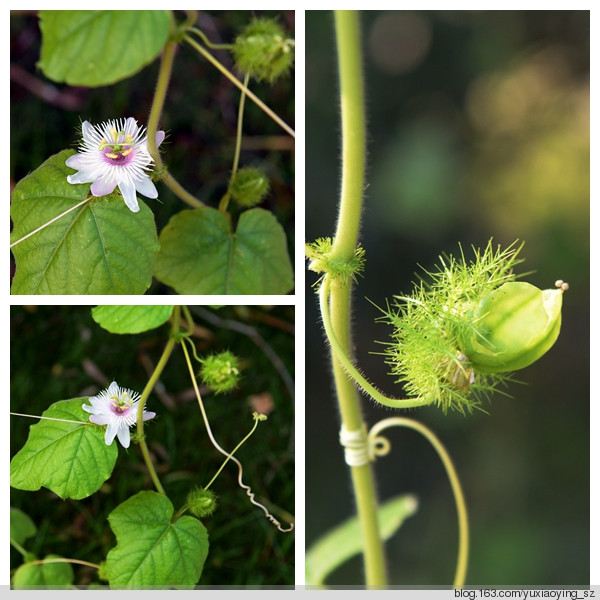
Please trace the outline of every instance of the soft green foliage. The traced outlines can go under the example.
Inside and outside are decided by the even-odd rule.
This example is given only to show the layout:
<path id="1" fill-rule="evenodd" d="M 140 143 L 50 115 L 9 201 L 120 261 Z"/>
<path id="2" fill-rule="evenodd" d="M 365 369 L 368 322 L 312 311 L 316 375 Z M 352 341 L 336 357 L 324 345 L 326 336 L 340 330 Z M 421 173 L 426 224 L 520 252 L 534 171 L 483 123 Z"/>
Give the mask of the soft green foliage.
<path id="1" fill-rule="evenodd" d="M 460 347 L 474 369 L 484 373 L 492 373 L 512 371 L 524 368 L 539 359 L 552 347 L 560 332 L 563 289 L 549 289 L 543 291 L 532 285 L 524 282 L 510 282 L 504 284 L 484 297 L 470 315 L 475 327 L 459 333 Z"/>
<path id="2" fill-rule="evenodd" d="M 74 580 L 74 575 L 72 567 L 68 562 L 49 562 L 45 563 L 32 565 L 23 565 L 18 568 L 13 576 L 12 583 L 15 586 L 36 586 L 36 590 L 40 587 L 49 587 L 64 586 L 72 584 Z M 63 558 L 53 554 L 49 554 L 43 560 Z"/>
<path id="3" fill-rule="evenodd" d="M 261 169 L 253 167 L 245 167 L 238 170 L 229 188 L 233 200 L 240 206 L 244 208 L 249 208 L 257 205 L 263 200 L 269 191 L 269 179 Z"/>
<path id="4" fill-rule="evenodd" d="M 186 502 L 189 508 L 189 511 L 195 516 L 199 518 L 207 517 L 213 514 L 217 507 L 217 498 L 214 492 L 210 489 L 196 488 L 187 495 Z"/>
<path id="5" fill-rule="evenodd" d="M 124 334 L 134 334 L 150 330 L 158 327 L 166 322 L 170 317 L 173 311 L 173 305 L 167 305 L 156 306 L 146 305 L 138 305 L 116 306 L 103 305 L 92 308 L 92 317 L 99 325 L 111 333 Z"/>
<path id="6" fill-rule="evenodd" d="M 236 39 L 233 51 L 235 59 L 236 66 L 241 72 L 248 73 L 253 77 L 259 80 L 265 79 L 270 83 L 274 82 L 279 76 L 286 75 L 291 70 L 294 60 L 294 53 L 295 45 L 294 40 L 286 39 L 284 30 L 276 21 L 266 18 L 253 20 Z"/>
<path id="7" fill-rule="evenodd" d="M 327 533 L 313 544 L 306 554 L 306 582 L 310 585 L 322 585 L 329 574 L 346 561 L 363 550 L 360 524 L 356 516 L 349 519 Z M 415 514 L 418 506 L 416 498 L 411 495 L 402 495 L 389 500 L 380 506 L 378 510 L 378 521 L 383 541 L 390 539 L 406 519 Z"/>
<path id="8" fill-rule="evenodd" d="M 272 213 L 257 208 L 246 211 L 240 217 L 236 230 L 232 231 L 228 218 L 216 209 L 203 208 L 195 210 L 185 210 L 174 216 L 162 231 L 159 239 L 161 248 L 156 261 L 156 278 L 175 289 L 179 294 L 285 294 L 293 288 L 293 272 L 287 249 L 284 231 Z"/>
<path id="9" fill-rule="evenodd" d="M 95 198 L 13 247 L 17 267 L 11 290 L 12 294 L 142 294 L 151 284 L 155 253 L 159 250 L 152 211 L 140 201 L 140 213 L 131 213 L 119 195 L 114 194 L 101 198 Z M 11 211 L 14 226 L 10 242 L 15 242 L 89 197 L 89 184 L 72 185 L 67 182 L 67 176 L 74 171 L 65 165 L 65 160 L 75 152 L 67 149 L 49 158 L 37 169 L 19 182 L 13 191 Z"/>
<path id="10" fill-rule="evenodd" d="M 219 353 L 207 356 L 201 360 L 202 365 L 199 373 L 203 383 L 211 388 L 217 393 L 222 393 L 232 390 L 237 384 L 240 378 L 239 361 L 237 357 L 229 351 Z"/>
<path id="11" fill-rule="evenodd" d="M 42 34 L 41 58 L 38 65 L 49 79 L 67 84 L 92 87 L 112 84 L 136 73 L 157 57 L 168 37 L 171 20 L 170 11 L 40 11 L 40 27 Z"/>
<path id="12" fill-rule="evenodd" d="M 32 520 L 22 511 L 16 508 L 12 507 L 10 509 L 10 539 L 21 546 L 25 540 L 36 534 L 36 527 Z"/>
<path id="13" fill-rule="evenodd" d="M 75 398 L 54 403 L 43 413 L 43 417 L 85 422 L 85 424 L 45 419 L 30 427 L 30 434 L 24 446 L 13 458 L 10 465 L 10 485 L 15 488 L 34 491 L 44 486 L 63 498 L 81 499 L 91 495 L 110 477 L 116 461 L 118 451 L 115 443 L 107 446 L 104 440 L 104 429 L 88 422 L 89 415 L 81 407 L 88 398 Z"/>
<path id="14" fill-rule="evenodd" d="M 405 391 L 409 396 L 434 402 L 444 410 L 451 408 L 462 412 L 469 411 L 480 405 L 482 399 L 496 389 L 508 377 L 498 374 L 479 374 L 469 362 L 459 340 L 470 332 L 477 336 L 477 321 L 473 319 L 473 308 L 488 294 L 503 284 L 517 278 L 512 269 L 522 260 L 517 258 L 520 248 L 515 243 L 503 250 L 499 247 L 494 251 L 491 240 L 484 251 L 474 250 L 475 259 L 468 263 L 462 252 L 459 260 L 451 255 L 440 257 L 441 266 L 434 272 L 426 273 L 430 280 L 417 283 L 411 296 L 396 296 L 393 307 L 387 309 L 382 319 L 394 327 L 392 343 L 388 344 L 386 354 L 393 373 L 404 386 Z"/>
<path id="15" fill-rule="evenodd" d="M 117 539 L 117 545 L 108 553 L 106 565 L 108 580 L 111 585 L 124 586 L 157 585 L 195 585 L 199 580 L 208 551 L 208 534 L 201 522 L 191 516 L 185 516 L 173 521 L 173 506 L 167 496 L 151 491 L 142 491 L 128 499 L 112 511 L 109 516 L 109 523 Z"/>

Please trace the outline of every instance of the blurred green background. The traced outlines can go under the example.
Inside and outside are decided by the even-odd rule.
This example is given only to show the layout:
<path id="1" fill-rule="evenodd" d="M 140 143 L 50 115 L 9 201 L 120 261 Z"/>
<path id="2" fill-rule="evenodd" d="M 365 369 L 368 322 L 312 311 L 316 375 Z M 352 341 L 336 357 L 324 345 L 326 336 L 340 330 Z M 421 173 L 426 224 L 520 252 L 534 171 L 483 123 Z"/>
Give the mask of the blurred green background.
<path id="1" fill-rule="evenodd" d="M 458 245 L 484 247 L 490 237 L 502 245 L 524 239 L 522 271 L 534 271 L 526 280 L 542 288 L 551 288 L 559 277 L 572 286 L 564 298 L 562 331 L 554 348 L 538 362 L 516 375 L 523 384 L 510 386 L 511 398 L 496 395 L 484 410 L 470 416 L 443 414 L 434 407 L 409 413 L 432 428 L 447 447 L 459 472 L 470 511 L 471 557 L 466 583 L 476 585 L 563 585 L 590 584 L 589 339 L 589 11 L 366 11 L 361 14 L 368 130 L 368 163 L 361 240 L 366 252 L 366 269 L 354 294 L 353 328 L 357 362 L 370 379 L 386 393 L 402 398 L 402 390 L 387 374 L 380 343 L 389 341 L 390 327 L 373 321 L 381 314 L 368 300 L 382 307 L 393 295 L 410 292 L 420 265 L 431 269 L 442 252 L 457 253 Z M 419 511 L 386 546 L 392 585 L 443 585 L 451 583 L 456 561 L 457 527 L 453 498 L 443 467 L 428 442 L 413 432 L 398 429 L 388 434 L 394 449 L 375 466 L 381 500 L 408 491 L 420 498 Z M 337 437 L 339 422 L 314 291 L 310 286 L 317 276 L 307 273 L 306 425 L 306 545 L 354 512 L 349 479 Z M 306 12 L 306 240 L 334 234 L 338 198 L 340 143 L 339 107 L 333 16 L 328 10 Z M 362 584 L 362 561 L 357 557 L 328 578 L 329 584 Z M 392 413 L 364 399 L 365 415 L 369 424 Z"/>
<path id="2" fill-rule="evenodd" d="M 36 66 L 40 56 L 41 39 L 36 11 L 11 11 L 10 27 L 11 81 L 10 176 L 12 186 L 52 155 L 64 149 L 75 148 L 80 144 L 77 129 L 84 119 L 96 124 L 107 120 L 132 116 L 142 125 L 147 123 L 158 73 L 159 58 L 130 78 L 113 85 L 95 88 L 73 87 L 49 81 Z M 190 192 L 208 205 L 216 208 L 227 187 L 233 161 L 240 91 L 186 43 L 177 52 L 168 93 L 159 127 L 167 132 L 167 138 L 161 146 L 164 161 L 175 178 Z M 261 206 L 273 212 L 286 231 L 289 251 L 293 257 L 295 210 L 294 174 L 294 140 L 250 100 L 245 105 L 240 166 L 261 166 L 270 178 L 271 191 Z M 199 11 L 197 25 L 213 43 L 231 43 L 253 16 L 275 17 L 292 38 L 295 31 L 294 11 Z M 262 82 L 251 82 L 249 88 L 287 123 L 294 127 L 294 71 L 289 78 L 281 78 L 272 86 Z M 159 201 L 144 199 L 154 213 L 159 233 L 172 216 L 188 206 L 173 195 L 165 185 L 158 183 Z M 230 54 L 221 50 L 211 52 L 229 69 L 234 70 Z M 146 294 L 173 294 L 170 288 L 155 282 Z M 175 17 L 179 22 L 185 19 L 185 12 L 175 11 Z"/>
<path id="3" fill-rule="evenodd" d="M 251 428 L 253 410 L 269 415 L 236 455 L 244 465 L 244 481 L 285 527 L 294 516 L 294 307 L 237 307 L 211 309 L 190 306 L 196 323 L 194 339 L 199 356 L 228 349 L 241 358 L 242 378 L 237 390 L 217 396 L 201 388 L 212 431 L 223 448 L 232 450 Z M 11 308 L 11 411 L 38 415 L 57 400 L 93 395 L 115 380 L 122 386 L 141 392 L 159 359 L 168 338 L 169 325 L 138 335 L 110 335 L 91 318 L 91 306 L 25 306 Z M 199 585 L 228 585 L 243 586 L 294 585 L 294 533 L 280 533 L 250 501 L 237 483 L 238 469 L 233 463 L 227 465 L 211 488 L 218 495 L 218 511 L 203 521 L 209 532 L 210 550 Z M 41 558 L 48 553 L 100 563 L 116 542 L 106 517 L 120 503 L 141 490 L 154 489 L 137 444 L 126 450 L 119 445 L 119 457 L 112 475 L 99 491 L 84 500 L 62 500 L 45 488 L 33 492 L 10 489 L 10 504 L 27 513 L 37 526 L 37 535 L 25 543 L 26 549 Z M 209 442 L 182 353 L 177 346 L 148 401 L 148 409 L 158 413 L 145 427 L 149 448 L 160 479 L 176 510 L 184 503 L 186 495 L 195 485 L 206 485 L 224 460 Z M 11 457 L 23 447 L 34 419 L 10 416 Z M 74 565 L 76 584 L 85 585 L 98 582 L 95 569 Z M 11 547 L 11 570 L 22 564 L 22 556 Z M 272 357 L 280 361 L 276 369 Z"/>

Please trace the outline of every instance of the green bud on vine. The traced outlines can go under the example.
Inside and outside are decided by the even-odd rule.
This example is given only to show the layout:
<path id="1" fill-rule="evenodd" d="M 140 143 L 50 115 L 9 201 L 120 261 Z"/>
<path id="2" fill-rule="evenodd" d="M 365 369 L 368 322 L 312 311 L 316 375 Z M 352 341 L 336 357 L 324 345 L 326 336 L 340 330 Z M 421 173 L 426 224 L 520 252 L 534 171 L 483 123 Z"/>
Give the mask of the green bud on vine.
<path id="1" fill-rule="evenodd" d="M 187 495 L 186 502 L 191 513 L 198 518 L 202 518 L 210 516 L 215 510 L 217 506 L 217 497 L 212 490 L 201 488 L 196 488 Z"/>
<path id="2" fill-rule="evenodd" d="M 234 44 L 233 51 L 236 66 L 240 72 L 246 73 L 258 80 L 266 80 L 271 84 L 279 77 L 288 73 L 291 69 L 294 61 L 295 41 L 286 37 L 282 26 L 272 19 L 262 18 L 251 21 L 236 39 Z"/>
<path id="3" fill-rule="evenodd" d="M 333 255 L 333 242 L 331 238 L 319 238 L 312 243 L 305 244 L 305 254 L 310 261 L 308 267 L 309 270 L 319 273 L 326 274 L 333 280 L 337 281 L 343 285 L 347 285 L 352 280 L 356 282 L 357 276 L 361 274 L 364 269 L 365 261 L 364 255 L 365 251 L 360 245 L 356 248 L 354 254 L 350 260 L 346 261 L 340 260 Z M 318 280 L 315 285 L 319 284 Z"/>
<path id="4" fill-rule="evenodd" d="M 200 360 L 201 368 L 199 374 L 204 384 L 208 386 L 217 393 L 222 393 L 232 390 L 237 384 L 240 377 L 239 364 L 239 360 L 233 353 L 226 351 L 221 353 L 208 356 Z"/>
<path id="5" fill-rule="evenodd" d="M 475 259 L 467 263 L 461 248 L 460 260 L 450 256 L 440 256 L 441 264 L 437 271 L 426 272 L 427 280 L 421 279 L 410 296 L 397 296 L 384 312 L 382 320 L 393 326 L 392 342 L 387 345 L 385 354 L 392 373 L 410 397 L 437 404 L 444 410 L 453 409 L 463 412 L 470 412 L 499 387 L 511 380 L 508 374 L 532 364 L 549 350 L 558 337 L 561 321 L 562 294 L 569 287 L 561 281 L 556 282 L 557 289 L 543 291 L 530 284 L 515 281 L 514 266 L 523 261 L 517 257 L 522 246 L 510 245 L 507 249 L 493 248 L 490 240 L 484 251 L 475 250 Z"/>
<path id="6" fill-rule="evenodd" d="M 269 181 L 267 176 L 261 169 L 252 167 L 245 167 L 238 170 L 230 184 L 229 190 L 234 201 L 242 208 L 249 208 L 257 205 L 263 200 L 269 191 Z"/>
<path id="7" fill-rule="evenodd" d="M 559 334 L 561 323 L 562 294 L 569 286 L 558 280 L 556 289 L 541 290 L 530 284 L 523 282 L 508 282 L 483 297 L 472 314 L 474 327 L 462 331 L 459 335 L 459 345 L 473 368 L 482 373 L 493 373 L 515 371 L 528 366 L 543 356 L 553 345 Z"/>

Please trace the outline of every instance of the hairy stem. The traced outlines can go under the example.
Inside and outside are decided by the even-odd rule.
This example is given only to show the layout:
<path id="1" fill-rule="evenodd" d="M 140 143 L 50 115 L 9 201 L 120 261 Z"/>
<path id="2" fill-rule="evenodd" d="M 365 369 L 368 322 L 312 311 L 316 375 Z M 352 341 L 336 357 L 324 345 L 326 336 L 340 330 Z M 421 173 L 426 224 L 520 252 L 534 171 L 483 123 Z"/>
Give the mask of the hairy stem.
<path id="1" fill-rule="evenodd" d="M 332 252 L 340 261 L 348 261 L 353 257 L 358 239 L 358 230 L 362 200 L 365 152 L 365 131 L 358 13 L 354 11 L 335 11 L 335 20 L 340 82 L 342 130 L 342 188 L 338 221 Z M 386 581 L 384 550 L 377 520 L 377 502 L 373 472 L 370 464 L 350 467 L 358 517 L 363 541 L 366 581 L 367 585 L 385 585 Z M 333 370 L 336 390 L 343 426 L 347 431 L 356 431 L 364 428 L 358 395 L 354 384 L 337 358 L 332 354 Z M 332 331 L 339 342 L 344 355 L 349 355 L 351 347 L 350 317 L 351 303 L 351 286 L 333 282 L 329 299 Z"/>
<path id="2" fill-rule="evenodd" d="M 329 307 L 329 301 L 331 284 L 329 275 L 325 275 L 319 290 L 320 300 L 320 306 L 324 328 L 331 346 L 332 351 L 336 358 L 341 364 L 347 373 L 364 392 L 381 404 L 391 408 L 409 409 L 428 405 L 432 403 L 434 399 L 425 399 L 419 398 L 403 399 L 391 398 L 385 395 L 378 390 L 359 372 L 345 352 L 336 336 L 334 329 L 331 322 Z"/>

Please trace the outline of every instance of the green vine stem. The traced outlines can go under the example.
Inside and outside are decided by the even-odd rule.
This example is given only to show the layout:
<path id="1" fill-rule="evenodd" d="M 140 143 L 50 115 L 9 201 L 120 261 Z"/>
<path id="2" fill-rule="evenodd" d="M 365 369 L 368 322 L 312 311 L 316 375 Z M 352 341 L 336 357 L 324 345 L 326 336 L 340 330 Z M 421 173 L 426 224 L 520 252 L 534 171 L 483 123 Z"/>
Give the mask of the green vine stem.
<path id="1" fill-rule="evenodd" d="M 342 263 L 350 261 L 354 255 L 357 242 L 362 201 L 365 154 L 365 129 L 358 13 L 354 11 L 335 11 L 335 20 L 340 82 L 342 130 L 342 186 L 338 222 L 331 255 Z M 363 543 L 366 583 L 371 586 L 385 585 L 387 581 L 383 545 L 377 521 L 377 503 L 374 478 L 371 465 L 367 464 L 350 467 L 358 517 Z M 339 361 L 333 353 L 332 362 L 336 391 L 343 427 L 349 431 L 361 430 L 365 427 L 356 388 Z M 351 297 L 351 285 L 333 281 L 329 298 L 331 316 L 331 328 L 345 355 L 350 355 L 351 342 L 350 321 Z"/>
<path id="2" fill-rule="evenodd" d="M 320 307 L 324 328 L 331 346 L 332 351 L 336 358 L 341 364 L 347 373 L 361 388 L 368 395 L 381 404 L 391 408 L 397 408 L 404 409 L 420 407 L 428 405 L 432 403 L 434 399 L 411 398 L 413 399 L 400 399 L 388 397 L 375 388 L 357 369 L 348 357 L 336 336 L 331 320 L 329 306 L 329 302 L 331 283 L 329 275 L 325 275 L 319 289 Z"/>
<path id="3" fill-rule="evenodd" d="M 163 352 L 152 374 L 141 395 L 138 406 L 137 415 L 137 432 L 140 439 L 140 447 L 151 478 L 158 492 L 165 495 L 165 491 L 160 482 L 151 460 L 147 444 L 144 435 L 144 428 L 143 413 L 146 402 L 150 393 L 154 387 L 168 361 L 174 347 L 177 342 L 177 336 L 179 333 L 180 318 L 181 310 L 179 306 L 175 306 L 173 311 L 171 331 L 171 335 Z"/>
<path id="4" fill-rule="evenodd" d="M 198 36 L 206 46 L 214 50 L 226 50 L 230 51 L 234 48 L 234 44 L 218 44 L 212 43 L 206 35 L 199 29 L 195 27 L 190 27 L 188 31 Z"/>
<path id="5" fill-rule="evenodd" d="M 194 39 L 188 35 L 185 35 L 184 38 L 190 45 L 214 66 L 226 77 L 243 92 L 273 120 L 292 137 L 295 138 L 295 131 L 286 123 L 271 109 L 263 102 L 250 90 L 245 86 L 226 68 L 214 57 Z"/>
<path id="6" fill-rule="evenodd" d="M 223 462 L 212 478 L 206 486 L 204 486 L 204 489 L 209 489 L 223 469 L 233 456 L 241 447 L 252 435 L 256 429 L 259 421 L 258 415 L 254 420 L 253 426 L 249 433 L 240 441 Z"/>
<path id="7" fill-rule="evenodd" d="M 255 496 L 250 487 L 244 483 L 242 479 L 243 473 L 243 467 L 239 460 L 232 456 L 254 431 L 254 427 L 251 431 L 236 447 L 233 452 L 229 453 L 220 446 L 213 435 L 194 373 L 191 361 L 186 345 L 186 340 L 193 348 L 193 344 L 188 337 L 184 337 L 181 341 L 181 345 L 202 416 L 210 440 L 214 448 L 228 459 L 223 464 L 223 466 L 230 460 L 234 462 L 238 468 L 238 484 L 245 492 L 248 497 L 250 502 L 261 509 L 268 520 L 280 531 L 284 533 L 291 532 L 294 528 L 293 522 L 288 528 L 284 528 L 281 524 L 268 510 L 264 505 L 255 500 Z M 257 415 L 255 417 L 255 426 L 261 418 Z M 214 479 L 209 483 L 210 486 Z"/>
<path id="8" fill-rule="evenodd" d="M 219 205 L 219 211 L 224 212 L 227 210 L 228 205 L 231 195 L 231 187 L 236 175 L 238 169 L 241 150 L 243 125 L 243 118 L 246 94 L 242 90 L 238 112 L 238 116 L 236 138 L 236 143 L 233 164 L 227 191 L 222 198 Z M 244 86 L 246 89 L 249 81 L 249 74 L 246 74 L 244 80 Z"/>
<path id="9" fill-rule="evenodd" d="M 11 537 L 10 540 L 10 544 L 24 557 L 27 555 L 27 551 Z"/>
<path id="10" fill-rule="evenodd" d="M 165 168 L 156 144 L 156 133 L 158 129 L 158 124 L 162 113 L 172 71 L 175 53 L 178 45 L 175 40 L 171 40 L 164 46 L 162 57 L 160 63 L 159 73 L 148 122 L 147 131 L 147 140 L 148 150 L 154 161 L 155 167 L 158 171 L 164 170 L 161 176 L 161 180 L 182 200 L 194 208 L 204 207 L 204 204 L 185 189 Z"/>
<path id="11" fill-rule="evenodd" d="M 414 420 L 404 417 L 391 417 L 376 423 L 370 430 L 368 435 L 370 448 L 374 448 L 376 454 L 383 455 L 389 450 L 389 442 L 384 438 L 377 436 L 380 432 L 389 427 L 398 426 L 413 429 L 425 437 L 433 446 L 445 467 L 453 492 L 457 509 L 459 529 L 458 557 L 453 587 L 458 588 L 464 586 L 468 561 L 469 541 L 468 512 L 459 479 L 452 461 L 444 446 L 434 434 L 424 425 Z"/>
<path id="12" fill-rule="evenodd" d="M 57 563 L 69 563 L 82 565 L 98 569 L 100 568 L 100 565 L 86 561 L 78 559 L 64 558 L 47 558 L 38 560 L 26 562 L 21 565 L 21 567 L 25 566 L 46 564 Z"/>

